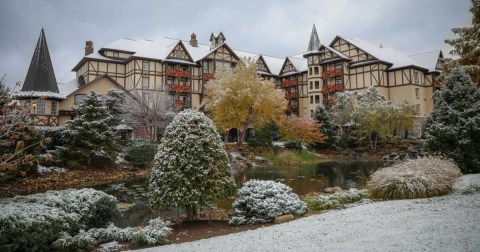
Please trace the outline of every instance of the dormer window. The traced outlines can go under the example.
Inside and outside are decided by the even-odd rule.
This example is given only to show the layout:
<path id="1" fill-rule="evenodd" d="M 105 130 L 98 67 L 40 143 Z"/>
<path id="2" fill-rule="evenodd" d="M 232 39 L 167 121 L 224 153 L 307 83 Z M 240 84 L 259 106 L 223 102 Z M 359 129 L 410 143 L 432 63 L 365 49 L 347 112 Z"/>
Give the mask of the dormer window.
<path id="1" fill-rule="evenodd" d="M 177 50 L 175 53 L 175 57 L 178 58 L 182 58 L 183 54 L 182 51 Z"/>

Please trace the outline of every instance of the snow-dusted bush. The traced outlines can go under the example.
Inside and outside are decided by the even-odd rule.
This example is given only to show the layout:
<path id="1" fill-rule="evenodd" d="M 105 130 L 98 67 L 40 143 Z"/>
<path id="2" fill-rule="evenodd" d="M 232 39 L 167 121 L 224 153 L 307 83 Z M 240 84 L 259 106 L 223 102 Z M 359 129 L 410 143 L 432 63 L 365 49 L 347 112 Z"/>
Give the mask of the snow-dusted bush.
<path id="1" fill-rule="evenodd" d="M 291 188 L 281 183 L 272 181 L 250 180 L 238 191 L 238 195 L 232 206 L 236 212 L 229 222 L 231 225 L 252 224 L 272 222 L 275 218 L 275 217 L 288 214 L 301 215 L 307 211 L 307 205 L 299 199 L 298 195 L 292 192 Z"/>
<path id="2" fill-rule="evenodd" d="M 461 175 L 460 170 L 456 164 L 451 161 L 437 157 L 427 157 L 408 161 L 384 168 L 377 171 L 371 175 L 370 180 L 367 185 L 371 192 L 372 196 L 380 198 L 402 199 L 421 198 L 436 196 L 445 194 L 452 190 L 453 185 L 457 178 Z"/>
<path id="3" fill-rule="evenodd" d="M 112 196 L 106 194 L 102 192 L 91 189 L 87 189 L 75 190 L 71 189 L 62 191 L 52 191 L 45 193 L 26 196 L 18 196 L 14 198 L 4 200 L 0 202 L 0 248 L 4 247 L 10 247 L 14 250 L 24 251 L 47 250 L 51 243 L 60 237 L 62 232 L 71 233 L 76 233 L 79 229 L 99 225 L 108 221 L 116 211 L 116 199 Z"/>
<path id="4" fill-rule="evenodd" d="M 61 237 L 53 243 L 52 247 L 59 250 L 68 251 L 91 250 L 95 244 L 109 241 L 126 242 L 130 242 L 138 244 L 156 245 L 164 243 L 166 241 L 166 237 L 171 234 L 171 229 L 168 222 L 165 222 L 159 218 L 150 220 L 147 226 L 142 229 L 137 227 L 133 228 L 129 227 L 125 228 L 118 228 L 112 224 L 106 228 L 94 228 L 87 231 L 81 230 L 76 235 L 72 236 L 67 233 L 63 233 Z"/>
<path id="5" fill-rule="evenodd" d="M 224 145 L 212 121 L 200 112 L 188 109 L 179 113 L 166 129 L 164 135 L 158 148 L 158 152 L 155 158 L 153 170 L 150 177 L 149 186 L 150 197 L 149 202 L 152 208 L 186 207 L 188 219 L 196 218 L 196 207 L 213 203 L 218 198 L 224 198 L 233 194 L 236 187 L 235 182 L 230 171 L 230 165 Z"/>
<path id="6" fill-rule="evenodd" d="M 309 210 L 320 211 L 340 207 L 344 204 L 354 203 L 370 196 L 368 190 L 363 190 L 351 189 L 347 191 L 338 192 L 333 194 L 314 194 L 306 196 L 302 199 L 307 203 Z"/>
<path id="7" fill-rule="evenodd" d="M 157 147 L 151 140 L 147 139 L 137 138 L 129 143 L 126 154 L 125 159 L 131 163 L 134 167 L 143 168 L 149 163 L 152 162 L 157 152 Z"/>

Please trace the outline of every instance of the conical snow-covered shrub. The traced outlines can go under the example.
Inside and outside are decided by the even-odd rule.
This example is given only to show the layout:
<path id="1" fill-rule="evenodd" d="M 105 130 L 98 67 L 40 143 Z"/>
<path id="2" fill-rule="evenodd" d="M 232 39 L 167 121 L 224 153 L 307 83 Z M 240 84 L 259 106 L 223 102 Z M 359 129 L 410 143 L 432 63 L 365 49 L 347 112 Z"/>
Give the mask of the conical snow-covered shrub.
<path id="1" fill-rule="evenodd" d="M 291 188 L 281 183 L 272 181 L 250 180 L 238 191 L 238 195 L 232 206 L 235 210 L 235 214 L 229 222 L 232 225 L 252 224 L 273 222 L 275 217 L 288 214 L 301 215 L 305 213 L 308 210 L 306 204 L 299 199 L 298 195 L 292 192 Z"/>
<path id="2" fill-rule="evenodd" d="M 223 198 L 233 195 L 236 187 L 235 182 L 231 174 L 228 157 L 223 143 L 212 121 L 200 112 L 190 109 L 179 113 L 173 120 L 166 129 L 158 149 L 154 162 L 154 167 L 150 176 L 149 187 L 150 197 L 149 202 L 152 208 L 186 207 L 188 218 L 193 220 L 196 216 L 196 207 L 214 203 L 217 198 Z"/>

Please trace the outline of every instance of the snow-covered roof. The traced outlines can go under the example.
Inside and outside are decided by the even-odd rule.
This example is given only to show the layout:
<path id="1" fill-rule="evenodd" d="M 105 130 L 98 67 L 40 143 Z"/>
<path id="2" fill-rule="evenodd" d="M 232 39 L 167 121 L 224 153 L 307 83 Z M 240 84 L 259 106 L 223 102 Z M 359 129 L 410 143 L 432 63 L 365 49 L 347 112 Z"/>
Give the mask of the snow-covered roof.
<path id="1" fill-rule="evenodd" d="M 58 86 L 60 94 L 64 95 L 65 97 L 76 91 L 80 86 L 79 81 L 78 83 L 78 78 L 76 78 L 64 83 L 58 83 Z"/>
<path id="2" fill-rule="evenodd" d="M 389 68 L 392 69 L 400 68 L 410 66 L 415 66 L 427 69 L 423 65 L 412 58 L 401 52 L 391 47 L 383 45 L 378 45 L 358 38 L 352 39 L 343 37 L 339 37 L 346 41 L 358 47 L 374 57 L 379 60 L 382 60 L 393 65 Z"/>
<path id="3" fill-rule="evenodd" d="M 349 57 L 339 51 L 334 48 L 331 47 L 327 45 L 322 45 L 326 48 L 331 51 L 335 54 L 341 57 L 342 58 L 346 59 L 350 59 Z"/>
<path id="4" fill-rule="evenodd" d="M 52 99 L 59 99 L 63 100 L 66 99 L 66 95 L 65 97 L 63 94 L 51 92 L 52 91 L 17 91 L 13 93 L 12 96 L 16 98 L 35 98 L 46 97 Z"/>
<path id="5" fill-rule="evenodd" d="M 298 72 L 303 72 L 308 70 L 308 63 L 306 59 L 305 58 L 301 58 L 299 57 L 303 57 L 304 53 L 301 54 L 287 57 Z"/>
<path id="6" fill-rule="evenodd" d="M 140 49 L 134 51 L 133 56 L 138 57 L 144 58 L 157 59 L 161 60 L 165 59 L 178 43 L 180 41 L 176 40 L 167 38 L 161 38 L 154 41 L 149 41 L 149 44 L 141 42 L 136 46 Z M 132 48 L 132 50 L 136 48 Z"/>
<path id="7" fill-rule="evenodd" d="M 276 75 L 280 75 L 281 69 L 285 60 L 284 58 L 280 58 L 269 56 L 262 55 L 262 56 L 265 61 L 265 62 L 272 73 L 272 74 Z"/>
<path id="8" fill-rule="evenodd" d="M 421 67 L 427 68 L 430 72 L 434 71 L 438 71 L 436 68 L 438 60 L 441 54 L 441 50 L 437 50 L 429 52 L 412 55 L 408 56 L 417 62 L 423 66 Z"/>
<path id="9" fill-rule="evenodd" d="M 116 50 L 130 52 L 134 53 L 139 51 L 149 45 L 153 42 L 152 40 L 140 39 L 139 40 L 133 39 L 123 38 L 118 40 L 117 40 L 103 47 L 99 50 L 101 51 L 105 49 L 106 50 L 110 49 L 111 50 Z"/>

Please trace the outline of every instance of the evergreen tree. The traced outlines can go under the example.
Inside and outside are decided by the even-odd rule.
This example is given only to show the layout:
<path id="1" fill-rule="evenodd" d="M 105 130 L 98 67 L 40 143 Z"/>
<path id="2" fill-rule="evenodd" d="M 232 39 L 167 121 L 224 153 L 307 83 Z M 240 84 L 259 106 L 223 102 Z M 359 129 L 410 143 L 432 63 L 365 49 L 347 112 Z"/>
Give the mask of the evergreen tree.
<path id="1" fill-rule="evenodd" d="M 312 118 L 317 121 L 317 122 L 320 126 L 320 131 L 323 135 L 327 137 L 324 143 L 319 144 L 319 147 L 328 147 L 335 143 L 335 127 L 332 123 L 330 116 L 326 109 L 322 106 L 320 105 L 319 107 L 318 105 L 312 115 Z"/>
<path id="2" fill-rule="evenodd" d="M 461 68 L 454 68 L 451 73 L 447 75 L 445 84 L 440 91 L 435 94 L 436 101 L 435 106 L 427 120 L 426 135 L 427 139 L 426 146 L 429 151 L 442 154 L 456 161 L 463 173 L 480 172 L 480 91 L 473 83 L 468 75 Z"/>
<path id="3" fill-rule="evenodd" d="M 472 14 L 472 27 L 455 28 L 451 30 L 458 38 L 445 40 L 445 42 L 454 48 L 451 52 L 451 54 L 459 56 L 460 58 L 456 60 L 447 60 L 446 69 L 445 69 L 448 73 L 453 66 L 461 66 L 470 76 L 475 84 L 480 86 L 480 15 L 480 0 L 471 0 L 472 4 L 470 11 Z"/>
<path id="4" fill-rule="evenodd" d="M 274 127 L 273 123 L 267 123 L 255 129 L 255 132 L 253 136 L 248 137 L 246 141 L 247 141 L 249 147 L 269 148 L 273 147 L 273 141 Z"/>
<path id="5" fill-rule="evenodd" d="M 155 208 L 185 207 L 187 211 L 188 220 L 195 220 L 197 207 L 214 203 L 217 198 L 232 196 L 236 186 L 230 171 L 229 160 L 222 141 L 212 121 L 202 113 L 188 109 L 179 113 L 167 127 L 159 145 L 158 152 L 155 158 L 153 171 L 150 176 L 149 186 L 150 198 L 150 205 Z"/>
<path id="6" fill-rule="evenodd" d="M 65 143 L 64 147 L 60 147 L 60 155 L 70 168 L 79 168 L 83 166 L 105 167 L 114 163 L 117 153 L 117 145 L 114 131 L 111 126 L 112 117 L 108 112 L 105 106 L 102 105 L 102 102 L 96 94 L 92 92 L 79 107 L 75 110 L 76 116 L 74 120 L 67 122 L 63 137 Z"/>
<path id="7" fill-rule="evenodd" d="M 123 108 L 122 105 L 125 101 L 126 97 L 125 96 L 125 92 L 121 90 L 117 89 L 110 89 L 112 90 L 108 90 L 106 95 L 102 97 L 104 101 L 105 105 L 106 108 L 108 112 L 112 117 L 110 122 L 108 123 L 113 127 L 118 126 L 121 122 L 122 115 L 126 113 Z"/>

